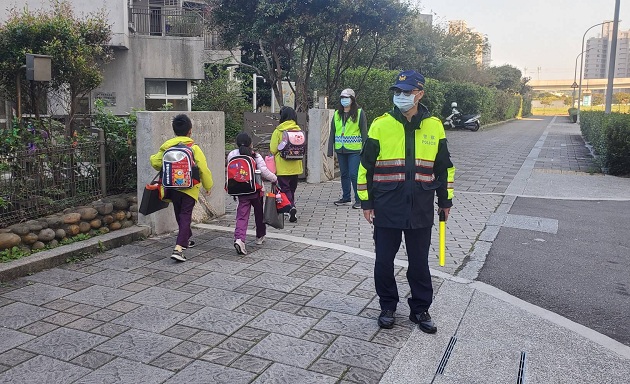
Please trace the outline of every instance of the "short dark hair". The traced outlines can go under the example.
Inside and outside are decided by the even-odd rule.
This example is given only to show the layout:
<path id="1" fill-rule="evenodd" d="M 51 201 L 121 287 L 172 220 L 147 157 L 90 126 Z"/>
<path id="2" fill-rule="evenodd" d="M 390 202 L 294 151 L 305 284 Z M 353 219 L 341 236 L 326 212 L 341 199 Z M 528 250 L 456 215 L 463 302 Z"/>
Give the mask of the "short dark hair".
<path id="1" fill-rule="evenodd" d="M 291 120 L 295 121 L 297 124 L 297 115 L 296 111 L 292 108 L 288 106 L 283 106 L 280 110 L 280 118 L 279 122 L 282 123 L 286 121 Z"/>
<path id="2" fill-rule="evenodd" d="M 179 114 L 173 118 L 172 125 L 174 133 L 178 136 L 186 136 L 192 128 L 192 123 L 189 117 L 185 114 Z"/>
<path id="3" fill-rule="evenodd" d="M 255 153 L 253 151 L 250 147 L 252 143 L 252 140 L 248 133 L 244 132 L 242 132 L 237 135 L 236 140 L 236 144 L 238 148 L 241 155 L 248 155 L 252 157 L 255 157 Z"/>

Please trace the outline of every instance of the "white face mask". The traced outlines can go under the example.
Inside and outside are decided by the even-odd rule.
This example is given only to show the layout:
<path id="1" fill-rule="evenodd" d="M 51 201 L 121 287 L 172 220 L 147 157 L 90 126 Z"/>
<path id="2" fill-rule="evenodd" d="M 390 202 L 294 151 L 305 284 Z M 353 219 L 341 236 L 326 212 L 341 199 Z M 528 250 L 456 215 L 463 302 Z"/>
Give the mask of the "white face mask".
<path id="1" fill-rule="evenodd" d="M 397 107 L 404 113 L 408 111 L 414 107 L 416 103 L 415 101 L 415 97 L 416 95 L 412 93 L 408 96 L 404 95 L 405 94 L 401 92 L 399 95 L 394 95 L 393 98 L 393 102 L 396 107 Z"/>

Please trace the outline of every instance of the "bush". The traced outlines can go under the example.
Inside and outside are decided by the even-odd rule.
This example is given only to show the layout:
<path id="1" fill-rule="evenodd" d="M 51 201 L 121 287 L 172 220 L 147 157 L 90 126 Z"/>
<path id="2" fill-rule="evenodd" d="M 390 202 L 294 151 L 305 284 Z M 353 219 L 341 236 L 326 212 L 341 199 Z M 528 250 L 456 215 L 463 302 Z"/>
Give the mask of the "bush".
<path id="1" fill-rule="evenodd" d="M 595 152 L 598 156 L 598 165 L 608 168 L 608 172 L 613 175 L 630 175 L 630 114 L 614 113 L 606 114 L 602 111 L 581 111 L 580 126 L 584 139 L 592 145 Z"/>
<path id="2" fill-rule="evenodd" d="M 630 175 L 630 115 L 616 113 L 610 115 L 606 132 L 607 155 L 606 164 L 608 168 L 608 172 L 613 175 Z"/>

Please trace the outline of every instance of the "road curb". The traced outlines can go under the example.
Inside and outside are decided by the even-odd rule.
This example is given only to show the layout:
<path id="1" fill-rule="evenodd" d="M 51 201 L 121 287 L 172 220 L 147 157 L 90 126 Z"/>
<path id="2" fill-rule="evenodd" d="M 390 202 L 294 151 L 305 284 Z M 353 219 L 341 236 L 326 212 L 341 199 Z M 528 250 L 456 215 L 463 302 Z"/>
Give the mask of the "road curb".
<path id="1" fill-rule="evenodd" d="M 44 251 L 39 252 L 29 256 L 6 263 L 0 264 L 0 282 L 5 282 L 37 272 L 64 264 L 68 258 L 76 257 L 85 253 L 95 253 L 100 252 L 104 249 L 109 249 L 119 247 L 147 237 L 150 235 L 150 228 L 143 226 L 135 226 L 128 228 L 114 231 L 85 240 Z"/>

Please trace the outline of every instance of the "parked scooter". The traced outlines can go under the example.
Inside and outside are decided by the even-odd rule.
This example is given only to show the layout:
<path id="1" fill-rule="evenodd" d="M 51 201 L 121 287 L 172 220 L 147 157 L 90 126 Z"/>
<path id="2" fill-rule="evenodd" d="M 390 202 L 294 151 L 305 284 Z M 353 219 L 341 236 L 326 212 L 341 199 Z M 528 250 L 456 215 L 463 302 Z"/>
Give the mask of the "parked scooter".
<path id="1" fill-rule="evenodd" d="M 453 109 L 453 113 L 446 118 L 443 122 L 444 127 L 447 129 L 465 129 L 473 131 L 478 131 L 480 128 L 480 114 L 462 114 L 457 108 L 457 103 L 454 102 L 450 105 Z"/>

